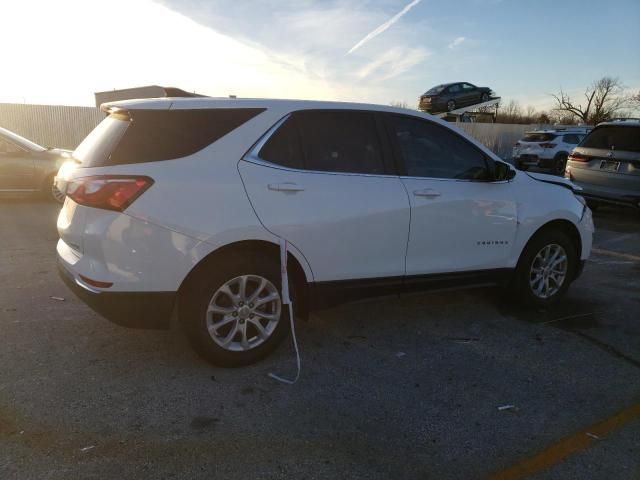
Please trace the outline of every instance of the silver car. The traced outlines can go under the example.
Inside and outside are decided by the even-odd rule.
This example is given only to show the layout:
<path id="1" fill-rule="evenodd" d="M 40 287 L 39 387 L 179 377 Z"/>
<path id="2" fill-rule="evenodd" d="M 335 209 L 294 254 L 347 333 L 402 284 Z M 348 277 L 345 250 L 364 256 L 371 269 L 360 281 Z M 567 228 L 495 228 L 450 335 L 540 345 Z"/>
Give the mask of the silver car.
<path id="1" fill-rule="evenodd" d="M 589 201 L 590 205 L 596 206 L 600 203 L 607 203 L 628 205 L 640 207 L 640 119 L 622 119 L 598 124 L 572 152 L 569 156 L 564 176 L 583 188 L 582 194 Z"/>
<path id="2" fill-rule="evenodd" d="M 0 194 L 18 194 L 43 193 L 58 202 L 64 201 L 64 195 L 54 186 L 54 179 L 58 170 L 66 160 L 71 160 L 71 151 L 54 148 L 45 148 L 9 130 L 0 127 Z"/>

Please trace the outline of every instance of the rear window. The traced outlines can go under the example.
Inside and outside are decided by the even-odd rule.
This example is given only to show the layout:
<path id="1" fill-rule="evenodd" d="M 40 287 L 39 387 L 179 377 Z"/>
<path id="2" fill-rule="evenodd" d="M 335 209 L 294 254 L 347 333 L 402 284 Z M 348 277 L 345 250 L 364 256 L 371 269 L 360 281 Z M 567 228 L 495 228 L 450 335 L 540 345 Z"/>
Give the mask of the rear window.
<path id="1" fill-rule="evenodd" d="M 181 109 L 179 110 L 134 110 L 124 113 L 113 113 L 97 126 L 74 151 L 74 157 L 86 167 L 93 167 L 151 162 L 176 159 L 193 154 L 218 140 L 263 111 L 265 109 Z"/>
<path id="2" fill-rule="evenodd" d="M 584 140 L 580 147 L 592 148 L 633 152 L 640 153 L 640 128 L 629 126 L 602 126 L 593 130 Z"/>
<path id="3" fill-rule="evenodd" d="M 426 92 L 426 95 L 436 95 L 442 92 L 446 87 L 446 85 L 439 85 L 437 86 L 432 88 Z"/>
<path id="4" fill-rule="evenodd" d="M 521 141 L 530 142 L 546 142 L 555 139 L 558 135 L 551 133 L 527 133 Z"/>

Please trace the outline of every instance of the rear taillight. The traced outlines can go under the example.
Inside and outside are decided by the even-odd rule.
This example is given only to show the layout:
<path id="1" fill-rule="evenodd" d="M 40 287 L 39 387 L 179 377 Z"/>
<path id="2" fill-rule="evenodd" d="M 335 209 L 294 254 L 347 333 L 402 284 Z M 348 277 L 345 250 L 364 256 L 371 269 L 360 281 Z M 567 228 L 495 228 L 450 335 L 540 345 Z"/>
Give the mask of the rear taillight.
<path id="1" fill-rule="evenodd" d="M 552 148 L 556 147 L 556 144 L 552 143 L 542 143 L 539 145 L 543 148 Z"/>
<path id="2" fill-rule="evenodd" d="M 589 161 L 588 157 L 585 156 L 581 154 L 573 152 L 568 157 L 569 162 L 570 161 L 581 162 L 587 162 Z"/>
<path id="3" fill-rule="evenodd" d="M 72 200 L 79 204 L 95 208 L 118 211 L 124 210 L 153 184 L 153 180 L 149 177 L 139 176 L 107 175 L 82 177 L 71 180 L 67 188 L 66 193 Z"/>

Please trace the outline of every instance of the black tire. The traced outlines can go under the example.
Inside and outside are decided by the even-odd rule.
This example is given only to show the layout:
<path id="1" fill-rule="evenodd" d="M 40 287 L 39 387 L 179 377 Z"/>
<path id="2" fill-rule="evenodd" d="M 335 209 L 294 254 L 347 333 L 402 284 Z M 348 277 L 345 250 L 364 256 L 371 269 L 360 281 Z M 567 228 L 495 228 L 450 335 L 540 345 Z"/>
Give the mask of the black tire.
<path id="1" fill-rule="evenodd" d="M 525 305 L 541 307 L 553 304 L 561 298 L 566 292 L 576 275 L 579 260 L 576 246 L 566 234 L 560 230 L 548 229 L 537 233 L 528 243 L 522 253 L 518 262 L 514 276 L 513 287 L 519 301 Z M 567 258 L 567 267 L 564 280 L 557 292 L 547 298 L 542 298 L 534 293 L 530 280 L 534 259 L 548 245 L 558 245 L 563 248 Z"/>
<path id="2" fill-rule="evenodd" d="M 489 100 L 489 96 L 488 93 L 484 92 L 486 93 L 482 93 L 481 98 L 481 103 L 487 102 Z"/>
<path id="3" fill-rule="evenodd" d="M 555 156 L 553 164 L 553 173 L 560 176 L 563 176 L 565 171 L 567 160 L 567 155 L 565 154 L 559 154 Z"/>
<path id="4" fill-rule="evenodd" d="M 279 263 L 266 257 L 248 252 L 244 254 L 231 254 L 217 261 L 214 268 L 201 270 L 191 279 L 179 298 L 179 317 L 190 343 L 203 358 L 212 364 L 225 367 L 237 367 L 252 364 L 267 356 L 285 339 L 290 330 L 289 317 L 284 305 L 281 306 L 281 312 L 277 325 L 271 334 L 263 343 L 248 350 L 232 351 L 224 348 L 214 340 L 207 327 L 207 310 L 214 294 L 228 281 L 244 275 L 255 275 L 267 279 L 276 288 L 281 300 L 281 276 Z M 248 320 L 246 329 L 250 327 Z"/>
<path id="5" fill-rule="evenodd" d="M 447 111 L 452 111 L 456 109 L 456 102 L 453 100 L 449 100 L 447 103 Z"/>
<path id="6" fill-rule="evenodd" d="M 591 200 L 587 200 L 587 205 L 594 213 L 600 206 L 600 204 Z"/>

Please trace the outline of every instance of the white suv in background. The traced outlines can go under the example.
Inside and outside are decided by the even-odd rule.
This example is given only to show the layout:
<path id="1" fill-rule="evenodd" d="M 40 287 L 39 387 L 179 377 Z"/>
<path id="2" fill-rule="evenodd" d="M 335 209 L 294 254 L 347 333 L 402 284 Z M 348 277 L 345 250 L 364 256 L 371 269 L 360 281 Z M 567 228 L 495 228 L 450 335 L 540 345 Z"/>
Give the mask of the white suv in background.
<path id="1" fill-rule="evenodd" d="M 461 131 L 428 114 L 376 105 L 300 101 L 165 98 L 106 104 L 107 117 L 74 151 L 77 168 L 66 168 L 57 185 L 68 195 L 58 220 L 59 241 L 57 247 L 61 276 L 80 298 L 112 322 L 131 327 L 167 327 L 174 308 L 193 345 L 205 358 L 219 365 L 246 365 L 270 353 L 288 332 L 281 287 L 279 242 L 286 239 L 291 293 L 298 313 L 360 297 L 432 288 L 496 283 L 508 285 L 526 303 L 544 305 L 557 300 L 577 277 L 591 248 L 593 226 L 590 212 L 567 179 L 518 172 Z"/>
<path id="2" fill-rule="evenodd" d="M 524 137 L 514 144 L 512 154 L 514 165 L 519 169 L 526 170 L 531 166 L 548 169 L 557 175 L 563 175 L 569 154 L 582 140 L 591 129 L 591 127 L 568 127 L 564 128 L 531 131 L 526 133 Z"/>

